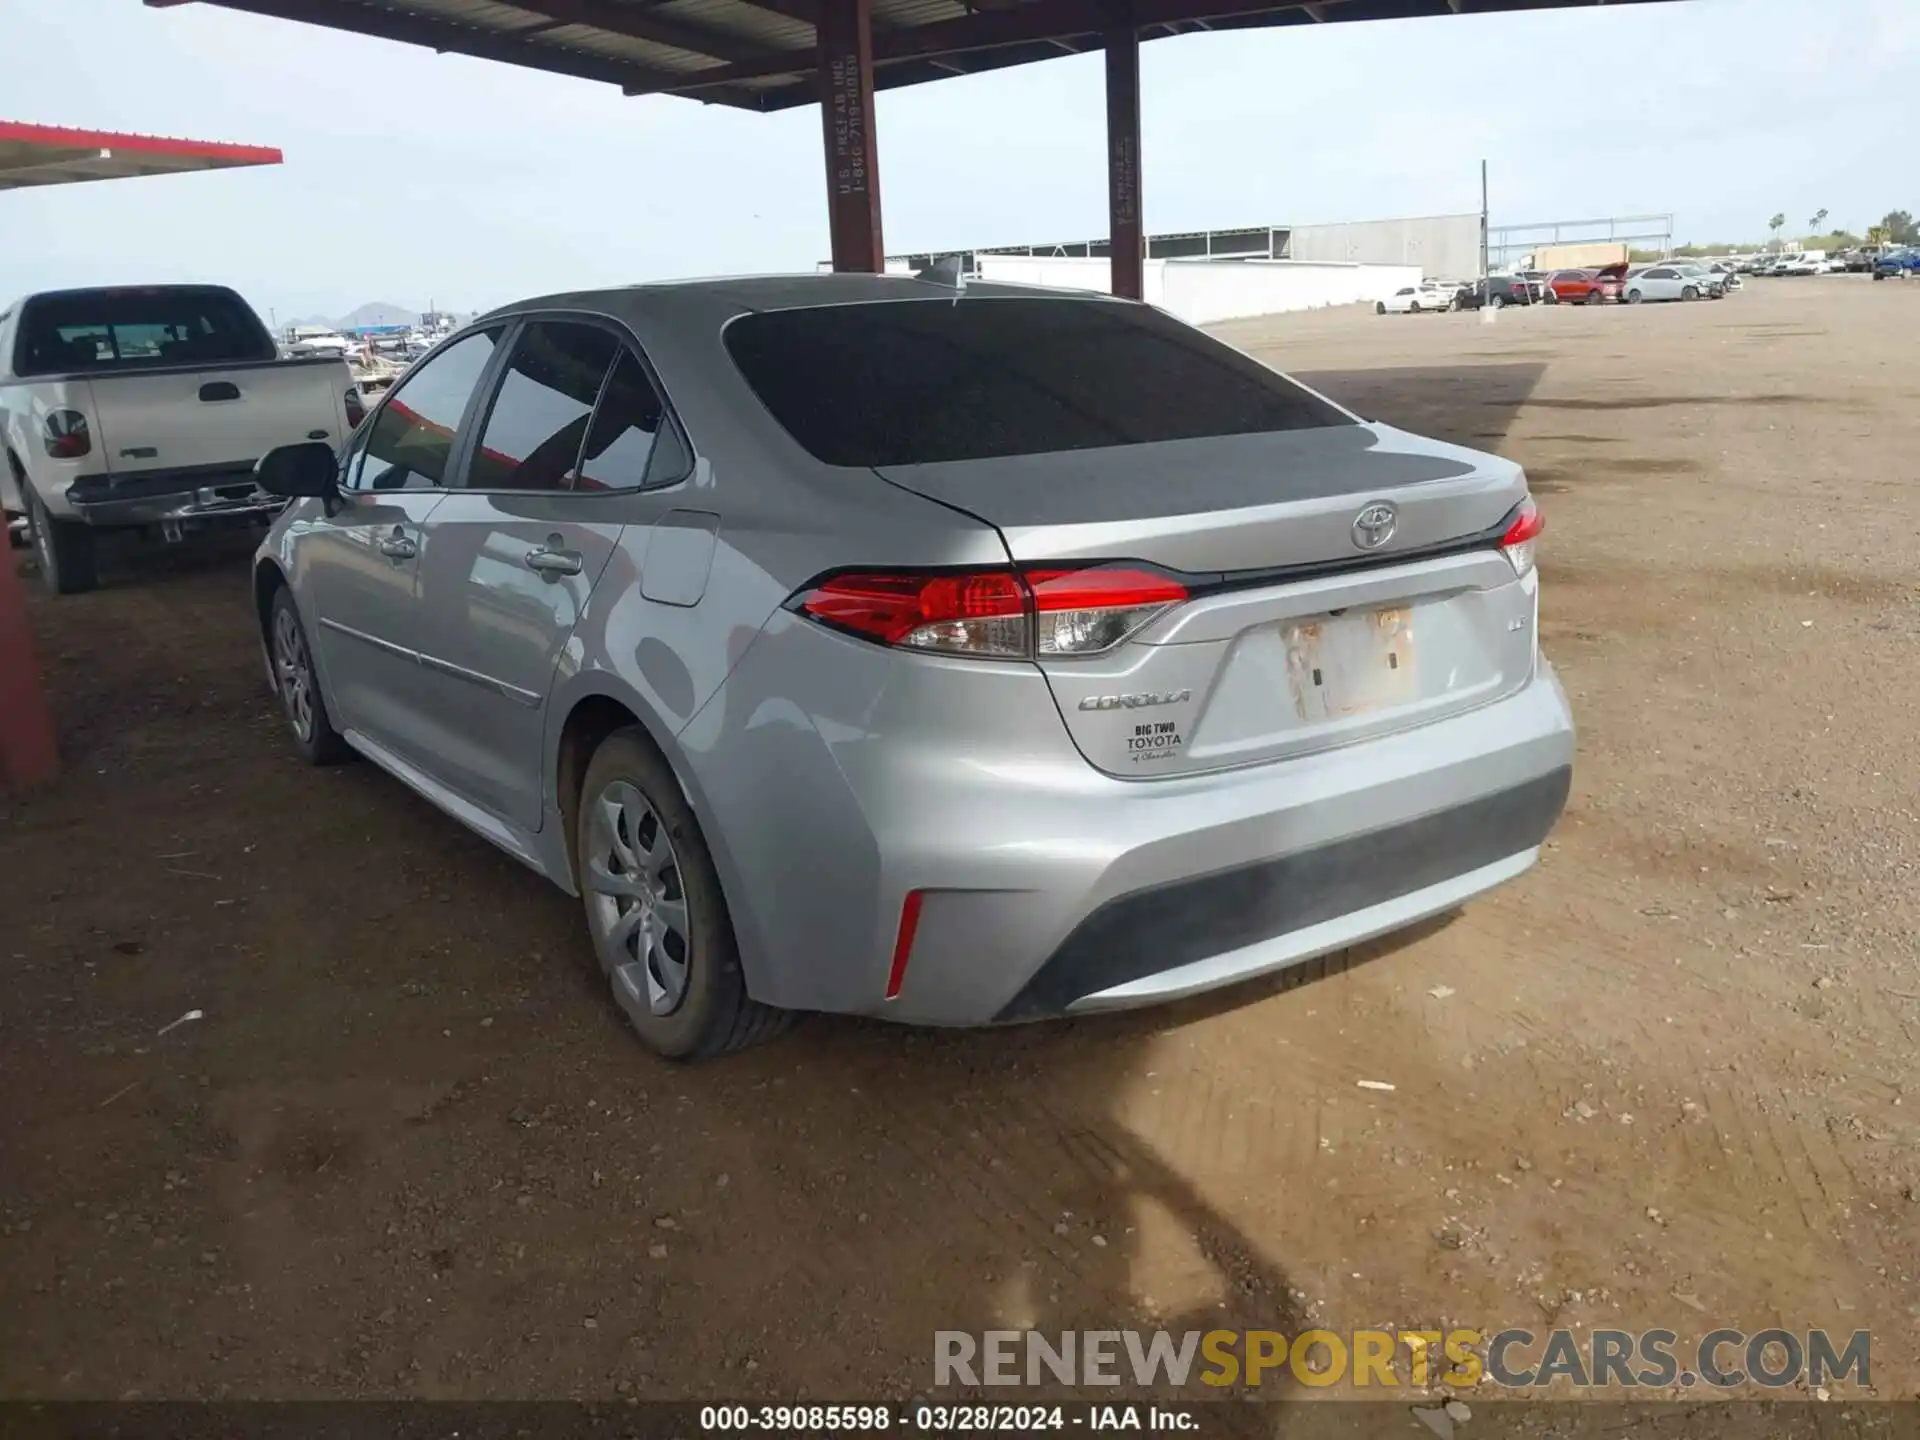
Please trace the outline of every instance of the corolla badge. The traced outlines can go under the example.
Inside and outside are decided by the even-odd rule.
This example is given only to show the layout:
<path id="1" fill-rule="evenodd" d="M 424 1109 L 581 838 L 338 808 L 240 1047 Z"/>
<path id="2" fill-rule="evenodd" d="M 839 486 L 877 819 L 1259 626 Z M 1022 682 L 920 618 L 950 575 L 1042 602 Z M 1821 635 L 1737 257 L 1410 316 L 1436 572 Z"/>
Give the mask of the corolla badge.
<path id="1" fill-rule="evenodd" d="M 1354 545 L 1363 550 L 1375 550 L 1386 544 L 1394 535 L 1397 525 L 1397 509 L 1391 504 L 1384 501 L 1369 505 L 1359 512 L 1352 524 L 1351 533 Z"/>
<path id="2" fill-rule="evenodd" d="M 1184 703 L 1192 699 L 1190 687 L 1164 692 L 1146 692 L 1130 694 L 1088 696 L 1079 701 L 1078 709 L 1084 711 L 1102 711 L 1120 709 L 1134 709 Z"/>

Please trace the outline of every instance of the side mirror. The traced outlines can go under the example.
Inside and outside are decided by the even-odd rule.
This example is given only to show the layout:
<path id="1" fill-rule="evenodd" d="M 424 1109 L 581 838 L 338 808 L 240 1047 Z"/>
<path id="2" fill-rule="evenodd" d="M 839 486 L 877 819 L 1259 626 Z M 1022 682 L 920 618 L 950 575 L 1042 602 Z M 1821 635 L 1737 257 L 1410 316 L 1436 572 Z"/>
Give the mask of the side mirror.
<path id="1" fill-rule="evenodd" d="M 314 497 L 331 498 L 338 494 L 338 467 L 333 447 L 321 442 L 309 441 L 274 448 L 261 457 L 254 466 L 255 483 L 269 494 L 290 498 Z"/>

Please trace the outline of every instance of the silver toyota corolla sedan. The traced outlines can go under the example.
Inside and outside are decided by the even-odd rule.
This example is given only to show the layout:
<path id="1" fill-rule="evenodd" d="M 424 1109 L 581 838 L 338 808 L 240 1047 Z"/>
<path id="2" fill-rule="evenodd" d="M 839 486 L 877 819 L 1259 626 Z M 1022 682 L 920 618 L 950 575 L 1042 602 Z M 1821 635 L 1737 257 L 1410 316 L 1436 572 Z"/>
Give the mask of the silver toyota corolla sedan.
<path id="1" fill-rule="evenodd" d="M 1531 867 L 1567 796 L 1575 737 L 1565 696 L 1537 647 L 1536 509 L 1515 463 L 1370 423 L 1157 309 L 1099 295 L 870 276 L 818 275 L 633 287 L 536 299 L 481 317 L 411 369 L 337 455 L 318 443 L 276 450 L 258 466 L 262 485 L 294 498 L 258 552 L 254 588 L 270 674 L 302 754 L 318 764 L 360 753 L 582 901 L 588 929 L 618 1001 L 647 1045 L 671 1057 L 709 1056 L 770 1033 L 793 1010 L 844 1011 L 928 1024 L 983 1024 L 1150 1003 L 1254 977 L 1448 910 Z"/>

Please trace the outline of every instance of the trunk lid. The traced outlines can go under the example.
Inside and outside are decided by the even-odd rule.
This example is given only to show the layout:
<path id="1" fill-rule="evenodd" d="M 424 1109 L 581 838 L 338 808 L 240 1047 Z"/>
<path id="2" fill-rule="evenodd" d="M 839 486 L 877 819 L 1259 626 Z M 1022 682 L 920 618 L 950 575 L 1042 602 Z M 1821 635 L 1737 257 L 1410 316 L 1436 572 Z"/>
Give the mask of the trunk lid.
<path id="1" fill-rule="evenodd" d="M 1526 683 L 1534 665 L 1536 584 L 1519 578 L 1495 544 L 1501 523 L 1527 494 L 1523 471 L 1506 460 L 1370 424 L 883 469 L 885 479 L 995 524 L 1015 562 L 1037 568 L 1064 561 L 1141 560 L 1179 573 L 1195 593 L 1104 656 L 1039 660 L 1072 738 L 1092 765 L 1119 777 L 1151 779 L 1274 760 L 1410 728 L 1492 701 Z M 1390 507 L 1393 523 L 1384 541 L 1360 517 L 1377 518 Z"/>

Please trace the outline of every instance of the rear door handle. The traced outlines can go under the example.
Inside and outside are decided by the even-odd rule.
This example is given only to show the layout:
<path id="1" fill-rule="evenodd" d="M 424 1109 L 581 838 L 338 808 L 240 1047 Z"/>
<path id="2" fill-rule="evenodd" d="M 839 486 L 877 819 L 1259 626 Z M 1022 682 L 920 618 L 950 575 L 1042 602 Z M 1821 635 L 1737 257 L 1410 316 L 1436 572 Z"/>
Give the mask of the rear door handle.
<path id="1" fill-rule="evenodd" d="M 527 552 L 522 561 L 527 567 L 544 576 L 554 577 L 579 575 L 583 569 L 583 557 L 579 552 L 565 549 L 537 548 Z"/>
<path id="2" fill-rule="evenodd" d="M 241 399 L 241 393 L 237 386 L 227 381 L 216 381 L 203 384 L 197 394 L 202 402 L 212 402 L 235 401 Z"/>

